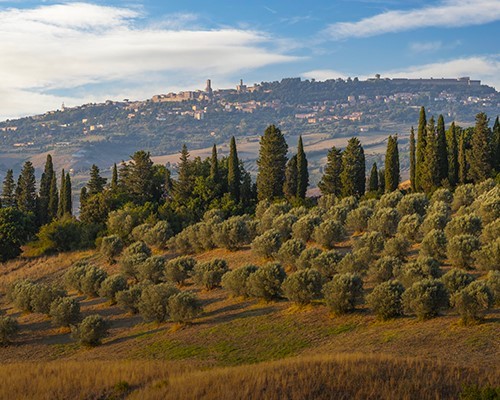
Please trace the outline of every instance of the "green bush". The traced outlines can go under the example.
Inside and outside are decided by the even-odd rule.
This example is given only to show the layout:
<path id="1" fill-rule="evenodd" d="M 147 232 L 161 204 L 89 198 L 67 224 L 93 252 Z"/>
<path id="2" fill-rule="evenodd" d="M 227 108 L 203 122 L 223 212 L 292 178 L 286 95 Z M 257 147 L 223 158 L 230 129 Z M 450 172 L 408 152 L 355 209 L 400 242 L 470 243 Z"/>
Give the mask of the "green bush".
<path id="1" fill-rule="evenodd" d="M 447 225 L 445 229 L 446 237 L 450 240 L 454 237 L 460 235 L 470 235 L 479 237 L 482 229 L 482 225 L 481 218 L 475 215 L 469 214 L 458 216 L 453 218 Z"/>
<path id="2" fill-rule="evenodd" d="M 76 250 L 85 247 L 82 240 L 83 236 L 83 224 L 73 217 L 68 215 L 56 220 L 46 225 L 42 226 L 38 234 L 38 240 L 37 247 L 45 254 L 56 252 L 62 252 Z"/>
<path id="3" fill-rule="evenodd" d="M 141 281 L 148 280 L 154 283 L 159 283 L 162 279 L 164 275 L 166 262 L 164 256 L 153 256 L 149 257 L 136 267 L 137 274 L 137 278 Z"/>
<path id="4" fill-rule="evenodd" d="M 438 280 L 434 279 L 425 279 L 416 282 L 403 293 L 403 300 L 404 308 L 407 313 L 414 313 L 420 320 L 428 319 L 437 316 L 440 310 L 446 308 L 448 304 L 448 295 L 444 284 Z"/>
<path id="5" fill-rule="evenodd" d="M 52 319 L 52 324 L 57 326 L 61 326 L 68 327 L 71 325 L 77 324 L 81 317 L 80 312 L 80 306 L 78 302 L 74 299 L 66 297 L 60 297 L 52 302 L 50 306 L 50 316 Z"/>
<path id="6" fill-rule="evenodd" d="M 423 221 L 420 227 L 420 233 L 424 236 L 433 230 L 443 231 L 446 227 L 448 223 L 449 219 L 449 215 L 443 212 L 435 211 L 437 212 L 429 212 Z"/>
<path id="7" fill-rule="evenodd" d="M 139 311 L 138 306 L 142 293 L 143 289 L 152 284 L 148 282 L 142 282 L 128 288 L 128 289 L 116 293 L 116 301 L 119 307 L 133 314 L 137 314 Z"/>
<path id="8" fill-rule="evenodd" d="M 500 270 L 500 236 L 497 239 L 489 243 L 484 245 L 481 249 L 472 254 L 474 258 L 478 267 L 483 270 L 487 271 L 492 270 Z"/>
<path id="9" fill-rule="evenodd" d="M 209 262 L 201 263 L 197 264 L 194 268 L 193 273 L 193 278 L 196 284 L 203 286 L 206 290 L 210 290 L 214 289 L 220 285 L 222 277 L 229 269 L 227 264 L 225 260 L 219 259 L 215 259 Z"/>
<path id="10" fill-rule="evenodd" d="M 451 295 L 463 289 L 467 286 L 474 281 L 474 277 L 463 270 L 455 268 L 451 268 L 447 273 L 443 275 L 441 279 L 449 293 Z"/>
<path id="11" fill-rule="evenodd" d="M 305 243 L 299 239 L 290 239 L 283 244 L 280 249 L 277 255 L 277 259 L 284 265 L 292 268 L 296 268 L 297 261 L 302 253 L 306 247 Z"/>
<path id="12" fill-rule="evenodd" d="M 411 242 L 415 242 L 418 240 L 419 236 L 420 225 L 422 224 L 422 218 L 417 214 L 407 215 L 403 216 L 398 224 L 397 233 L 406 239 Z"/>
<path id="13" fill-rule="evenodd" d="M 375 255 L 380 253 L 384 249 L 385 240 L 384 236 L 379 232 L 374 231 L 372 232 L 368 232 L 357 238 L 353 245 L 353 249 L 354 251 L 358 250 L 362 248 L 367 248 L 371 253 Z"/>
<path id="14" fill-rule="evenodd" d="M 366 247 L 353 251 L 352 253 L 347 253 L 337 265 L 337 271 L 340 273 L 350 273 L 355 274 L 362 275 L 366 274 L 369 265 L 373 260 L 374 254 Z"/>
<path id="15" fill-rule="evenodd" d="M 329 210 L 336 205 L 338 200 L 336 196 L 333 194 L 325 194 L 318 199 L 318 207 L 319 207 L 325 211 Z"/>
<path id="16" fill-rule="evenodd" d="M 321 256 L 323 254 L 323 250 L 313 247 L 304 250 L 301 254 L 296 262 L 297 269 L 304 269 L 311 268 L 313 264 L 314 260 Z"/>
<path id="17" fill-rule="evenodd" d="M 481 241 L 486 244 L 490 242 L 495 240 L 500 237 L 500 218 L 499 218 L 494 221 L 486 225 L 483 229 L 481 236 Z"/>
<path id="18" fill-rule="evenodd" d="M 202 308 L 200 302 L 194 293 L 190 292 L 180 292 L 171 296 L 168 301 L 168 308 L 171 319 L 175 322 L 186 323 L 191 321 L 202 313 Z"/>
<path id="19" fill-rule="evenodd" d="M 292 227 L 292 237 L 295 239 L 301 240 L 304 242 L 308 242 L 311 238 L 315 228 L 321 223 L 321 219 L 317 216 L 313 215 L 307 215 L 297 220 L 297 221 Z"/>
<path id="20" fill-rule="evenodd" d="M 341 254 L 335 250 L 331 250 L 320 253 L 317 257 L 312 258 L 310 263 L 310 267 L 315 269 L 322 275 L 324 279 L 330 280 L 338 271 L 338 265 L 342 258 Z"/>
<path id="21" fill-rule="evenodd" d="M 31 308 L 33 312 L 37 313 L 41 313 L 49 315 L 51 304 L 56 299 L 64 297 L 67 295 L 66 291 L 58 287 L 53 285 L 41 284 L 36 284 L 33 289 L 31 299 Z"/>
<path id="22" fill-rule="evenodd" d="M 81 292 L 86 295 L 92 297 L 97 297 L 102 283 L 108 277 L 107 273 L 103 270 L 95 266 L 91 265 L 85 268 L 85 273 L 81 276 L 80 280 L 80 284 Z"/>
<path id="23" fill-rule="evenodd" d="M 410 246 L 410 243 L 404 237 L 400 235 L 396 235 L 395 237 L 391 238 L 386 241 L 382 255 L 385 256 L 393 257 L 397 258 L 401 260 L 406 260 L 408 251 Z"/>
<path id="24" fill-rule="evenodd" d="M 145 233 L 144 240 L 148 245 L 153 246 L 160 248 L 165 248 L 168 241 L 173 235 L 173 231 L 170 225 L 167 221 L 159 221 L 147 231 Z"/>
<path id="25" fill-rule="evenodd" d="M 234 216 L 223 222 L 214 226 L 214 241 L 217 246 L 221 248 L 225 248 L 231 251 L 235 251 L 248 244 L 251 243 L 252 239 L 251 231 L 249 227 L 249 221 L 248 216 Z"/>
<path id="26" fill-rule="evenodd" d="M 80 260 L 72 265 L 66 272 L 64 276 L 64 280 L 66 287 L 73 289 L 79 292 L 79 293 L 83 293 L 81 284 L 82 278 L 85 274 L 87 270 L 92 264 L 89 263 L 83 260 Z"/>
<path id="27" fill-rule="evenodd" d="M 5 317 L 0 316 L 0 346 L 5 346 L 11 343 L 17 335 L 19 331 L 19 325 L 16 319 L 8 316 L 3 316 Z"/>
<path id="28" fill-rule="evenodd" d="M 112 236 L 107 236 L 102 238 L 100 250 L 102 255 L 110 262 L 113 263 L 115 262 L 115 258 L 122 252 L 124 245 L 123 241 L 119 236 L 115 235 L 110 235 Z"/>
<path id="29" fill-rule="evenodd" d="M 368 226 L 368 222 L 373 214 L 373 209 L 365 206 L 361 206 L 356 209 L 352 210 L 347 216 L 346 220 L 346 224 L 347 228 L 355 232 L 362 232 L 366 230 Z"/>
<path id="30" fill-rule="evenodd" d="M 223 276 L 221 281 L 222 287 L 230 292 L 232 296 L 236 296 L 249 297 L 249 290 L 248 292 L 247 282 L 250 275 L 257 271 L 258 267 L 253 265 L 245 265 L 247 266 L 240 267 L 231 271 L 226 272 Z"/>
<path id="31" fill-rule="evenodd" d="M 32 303 L 33 295 L 36 290 L 37 286 L 36 284 L 28 280 L 20 280 L 13 284 L 9 291 L 9 297 L 14 304 L 15 307 L 22 311 L 29 312 L 33 312 Z"/>
<path id="32" fill-rule="evenodd" d="M 87 346 L 96 346 L 100 344 L 103 338 L 107 336 L 109 327 L 109 322 L 100 315 L 95 314 L 84 318 L 82 322 L 76 326 L 72 325 L 72 337 L 76 340 L 81 344 Z"/>
<path id="33" fill-rule="evenodd" d="M 426 214 L 426 210 L 429 204 L 429 201 L 424 193 L 413 193 L 407 195 L 402 198 L 396 207 L 399 215 L 403 216 L 407 215 L 416 214 L 423 216 Z"/>
<path id="34" fill-rule="evenodd" d="M 443 231 L 434 229 L 427 233 L 421 242 L 420 255 L 431 257 L 437 259 L 442 259 L 446 258 L 447 239 Z"/>
<path id="35" fill-rule="evenodd" d="M 397 258 L 389 256 L 386 256 L 381 258 L 374 263 L 369 267 L 369 276 L 377 283 L 381 283 L 390 280 L 394 278 L 394 271 L 400 270 L 402 266 L 401 260 Z"/>
<path id="36" fill-rule="evenodd" d="M 160 323 L 169 319 L 169 313 L 168 304 L 170 297 L 180 292 L 176 287 L 168 283 L 161 283 L 163 284 L 150 285 L 143 288 L 140 299 L 138 303 L 138 309 L 141 316 L 146 322 L 154 321 Z"/>
<path id="37" fill-rule="evenodd" d="M 496 186 L 489 191 L 478 197 L 473 205 L 476 209 L 484 224 L 488 224 L 497 219 L 500 218 L 500 186 Z"/>
<path id="38" fill-rule="evenodd" d="M 377 231 L 388 237 L 396 234 L 399 221 L 399 214 L 395 208 L 379 208 L 369 220 L 368 227 L 370 231 Z"/>
<path id="39" fill-rule="evenodd" d="M 334 278 L 323 286 L 323 293 L 326 305 L 336 315 L 346 314 L 355 310 L 356 305 L 360 303 L 363 293 L 363 284 L 361 278 L 355 274 L 347 273 L 334 275 Z"/>
<path id="40" fill-rule="evenodd" d="M 127 281 L 125 277 L 119 274 L 115 274 L 108 277 L 101 283 L 99 291 L 99 295 L 108 299 L 111 305 L 116 303 L 116 294 L 121 291 L 127 290 Z"/>
<path id="41" fill-rule="evenodd" d="M 438 188 L 432 195 L 431 199 L 431 203 L 433 204 L 437 202 L 443 202 L 447 204 L 451 204 L 453 200 L 453 193 L 449 190 L 445 188 Z"/>
<path id="42" fill-rule="evenodd" d="M 137 269 L 145 260 L 151 256 L 151 250 L 143 241 L 139 241 L 133 243 L 124 250 L 122 258 L 120 262 L 121 268 L 122 273 L 126 276 L 131 278 L 138 279 L 138 273 Z"/>
<path id="43" fill-rule="evenodd" d="M 308 304 L 313 300 L 319 298 L 321 294 L 323 279 L 322 275 L 314 269 L 307 269 L 305 270 L 301 270 L 291 274 L 285 279 L 282 285 L 282 290 L 286 298 L 295 303 L 302 305 Z"/>
<path id="44" fill-rule="evenodd" d="M 164 277 L 167 281 L 182 285 L 189 276 L 197 264 L 195 259 L 191 257 L 187 256 L 183 256 L 168 261 L 165 267 Z"/>
<path id="45" fill-rule="evenodd" d="M 272 229 L 267 231 L 261 235 L 255 238 L 252 243 L 252 251 L 257 255 L 268 259 L 274 257 L 278 252 L 281 246 L 282 242 L 281 236 L 278 230 Z"/>
<path id="46" fill-rule="evenodd" d="M 346 233 L 344 228 L 342 224 L 337 221 L 332 219 L 328 219 L 323 222 L 315 228 L 313 235 L 315 241 L 322 246 L 328 249 L 332 249 L 336 242 L 342 241 L 345 237 Z"/>
<path id="47" fill-rule="evenodd" d="M 403 315 L 403 306 L 402 297 L 404 292 L 404 288 L 398 281 L 390 280 L 382 283 L 376 286 L 373 290 L 367 297 L 367 303 L 379 319 L 386 320 L 393 318 L 398 317 Z"/>
<path id="48" fill-rule="evenodd" d="M 500 271 L 496 270 L 497 271 L 489 271 L 486 278 L 486 281 L 492 293 L 494 298 L 495 304 L 499 305 L 500 303 Z"/>
<path id="49" fill-rule="evenodd" d="M 483 319 L 485 311 L 491 308 L 494 302 L 494 297 L 485 281 L 475 281 L 456 293 L 451 298 L 451 305 L 457 310 L 461 317 L 463 323 L 466 324 L 477 322 Z"/>
<path id="50" fill-rule="evenodd" d="M 395 277 L 407 288 L 411 286 L 416 282 L 425 279 L 435 279 L 441 277 L 441 271 L 439 267 L 439 262 L 430 257 L 425 257 L 419 256 L 416 260 L 402 265 L 394 271 Z"/>
<path id="51" fill-rule="evenodd" d="M 278 216 L 274 222 L 272 228 L 277 230 L 280 234 L 283 241 L 285 241 L 291 238 L 293 225 L 299 220 L 295 215 L 289 213 L 282 215 Z"/>
<path id="52" fill-rule="evenodd" d="M 143 223 L 133 228 L 131 232 L 131 236 L 134 241 L 145 241 L 145 237 L 147 233 L 147 232 L 154 226 L 149 223 Z"/>
<path id="53" fill-rule="evenodd" d="M 248 292 L 251 296 L 268 301 L 281 297 L 281 285 L 286 277 L 285 272 L 279 263 L 268 263 L 258 269 L 248 277 L 247 282 Z"/>
<path id="54" fill-rule="evenodd" d="M 454 196 L 452 204 L 452 208 L 455 212 L 463 206 L 470 206 L 474 201 L 477 195 L 474 185 L 471 184 L 459 185 L 455 190 Z"/>
<path id="55" fill-rule="evenodd" d="M 401 191 L 397 190 L 392 192 L 382 195 L 378 203 L 377 208 L 393 208 L 397 207 L 398 204 L 403 198 L 404 197 Z"/>
<path id="56" fill-rule="evenodd" d="M 447 252 L 448 258 L 453 266 L 468 269 L 472 268 L 474 260 L 473 253 L 480 249 L 480 240 L 475 236 L 466 234 L 464 235 L 459 235 L 455 236 L 449 240 L 447 247 Z"/>

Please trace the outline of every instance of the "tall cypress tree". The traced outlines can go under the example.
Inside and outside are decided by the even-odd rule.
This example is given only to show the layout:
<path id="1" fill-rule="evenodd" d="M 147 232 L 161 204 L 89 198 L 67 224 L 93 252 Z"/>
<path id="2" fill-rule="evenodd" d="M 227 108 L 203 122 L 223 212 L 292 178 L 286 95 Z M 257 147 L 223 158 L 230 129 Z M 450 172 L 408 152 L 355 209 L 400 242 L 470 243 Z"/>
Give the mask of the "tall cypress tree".
<path id="1" fill-rule="evenodd" d="M 362 196 L 365 192 L 366 179 L 365 176 L 365 157 L 363 148 L 358 138 L 354 137 L 349 140 L 346 148 L 343 153 L 342 160 L 342 170 L 341 174 L 342 192 L 342 196 Z"/>
<path id="2" fill-rule="evenodd" d="M 415 180 L 416 176 L 416 157 L 415 150 L 416 152 L 415 143 L 415 138 L 414 129 L 412 125 L 411 129 L 409 141 L 409 145 L 410 171 L 410 176 L 411 190 L 412 192 L 416 192 L 416 184 Z"/>
<path id="3" fill-rule="evenodd" d="M 33 166 L 31 162 L 27 161 L 24 165 L 18 180 L 17 191 L 16 189 L 17 196 L 16 200 L 18 208 L 22 211 L 27 213 L 30 212 L 36 214 L 37 203 L 36 186 L 35 171 Z"/>
<path id="4" fill-rule="evenodd" d="M 304 199 L 306 195 L 307 189 L 309 183 L 308 162 L 304 150 L 303 145 L 302 136 L 299 136 L 298 146 L 297 153 L 297 192 L 296 194 L 297 198 Z"/>
<path id="5" fill-rule="evenodd" d="M 378 178 L 379 184 L 379 192 L 384 193 L 385 191 L 385 170 L 381 168 L 378 172 L 379 176 L 379 180 Z"/>
<path id="6" fill-rule="evenodd" d="M 341 195 L 342 186 L 340 177 L 342 170 L 342 151 L 334 146 L 329 151 L 327 157 L 327 163 L 324 170 L 324 173 L 318 185 L 323 195 L 329 194 L 333 194 L 337 196 L 337 197 Z"/>
<path id="7" fill-rule="evenodd" d="M 464 184 L 468 182 L 468 167 L 466 151 L 467 146 L 466 131 L 462 131 L 460 135 L 459 141 L 458 156 L 458 176 L 460 184 Z"/>
<path id="8" fill-rule="evenodd" d="M 370 173 L 368 187 L 368 191 L 371 192 L 377 192 L 379 188 L 379 177 L 378 173 L 377 164 L 373 163 Z"/>
<path id="9" fill-rule="evenodd" d="M 415 186 L 417 191 L 423 190 L 422 181 L 422 177 L 423 171 L 425 167 L 426 142 L 426 127 L 427 123 L 426 118 L 425 108 L 421 106 L 417 135 L 416 158 Z"/>
<path id="10" fill-rule="evenodd" d="M 64 197 L 65 195 L 64 204 L 64 213 L 63 215 L 67 213 L 71 215 L 72 215 L 72 188 L 70 174 L 68 173 L 67 172 L 65 180 L 65 184 Z"/>
<path id="11" fill-rule="evenodd" d="M 228 162 L 228 190 L 231 196 L 236 202 L 240 202 L 241 186 L 241 173 L 236 144 L 235 137 L 233 136 L 230 142 L 230 152 Z"/>
<path id="12" fill-rule="evenodd" d="M 457 131 L 458 129 L 453 121 L 447 133 L 447 138 L 448 160 L 448 178 L 449 182 L 452 187 L 456 186 L 459 180 L 458 177 L 459 168 L 458 157 L 458 152 Z"/>
<path id="13" fill-rule="evenodd" d="M 282 133 L 275 125 L 271 125 L 266 130 L 260 141 L 259 157 L 257 161 L 258 168 L 257 185 L 258 201 L 266 199 L 271 200 L 283 196 L 283 186 L 285 178 L 285 171 L 287 160 L 287 156 L 288 146 Z"/>
<path id="14" fill-rule="evenodd" d="M 219 183 L 218 182 L 219 174 L 219 167 L 217 149 L 216 144 L 214 144 L 212 148 L 212 153 L 210 161 L 210 177 L 215 184 Z"/>
<path id="15" fill-rule="evenodd" d="M 493 161 L 494 161 L 493 168 L 497 171 L 495 172 L 500 173 L 500 125 L 499 118 L 497 115 L 493 128 L 493 137 L 492 135 L 493 143 L 493 154 L 494 152 Z"/>
<path id="16" fill-rule="evenodd" d="M 425 154 L 424 158 L 425 162 L 421 170 L 421 188 L 427 193 L 431 192 L 440 185 L 439 176 L 437 172 L 438 168 L 438 152 L 436 130 L 434 117 L 431 117 L 428 123 L 426 131 L 426 141 Z"/>
<path id="17" fill-rule="evenodd" d="M 116 190 L 118 186 L 118 174 L 117 165 L 118 164 L 114 163 L 112 173 L 111 185 L 110 186 L 111 190 Z"/>
<path id="18" fill-rule="evenodd" d="M 15 184 L 14 177 L 12 169 L 8 169 L 5 177 L 3 183 L 2 192 L 2 196 L 3 206 L 8 207 L 15 206 Z"/>
<path id="19" fill-rule="evenodd" d="M 49 214 L 48 206 L 49 202 L 50 191 L 50 187 L 54 171 L 52 158 L 50 154 L 48 154 L 46 160 L 44 171 L 41 176 L 39 193 L 38 208 L 37 215 L 38 213 L 38 221 L 39 225 L 43 225 L 51 221 Z"/>
<path id="20" fill-rule="evenodd" d="M 399 158 L 398 143 L 397 136 L 389 136 L 388 140 L 387 149 L 385 157 L 385 192 L 391 192 L 397 189 L 400 181 L 400 171 Z"/>
<path id="21" fill-rule="evenodd" d="M 446 139 L 445 124 L 443 115 L 440 114 L 438 118 L 437 129 L 437 157 L 439 180 L 439 184 L 442 184 L 443 181 L 447 179 L 449 174 L 448 167 L 448 153 Z"/>
<path id="22" fill-rule="evenodd" d="M 482 112 L 476 115 L 476 122 L 472 139 L 472 145 L 470 161 L 470 177 L 474 183 L 480 182 L 490 177 L 492 172 L 491 143 L 491 138 L 490 131 L 488 127 L 488 119 L 485 113 Z"/>
<path id="23" fill-rule="evenodd" d="M 80 195 L 80 209 L 82 209 L 84 207 L 85 203 L 89 196 L 86 185 L 81 188 Z"/>
<path id="24" fill-rule="evenodd" d="M 58 207 L 59 203 L 59 197 L 57 187 L 57 177 L 55 172 L 52 176 L 49 194 L 49 200 L 48 209 L 49 217 L 49 221 L 51 221 L 56 218 L 57 218 Z"/>
<path id="25" fill-rule="evenodd" d="M 286 166 L 285 175 L 285 180 L 283 190 L 284 193 L 287 198 L 293 198 L 297 196 L 298 190 L 298 159 L 297 155 L 293 155 L 288 162 Z"/>
<path id="26" fill-rule="evenodd" d="M 88 196 L 95 195 L 101 193 L 104 189 L 107 180 L 100 175 L 100 171 L 97 165 L 93 164 L 90 171 L 90 179 L 87 185 L 87 192 Z"/>
<path id="27" fill-rule="evenodd" d="M 66 197 L 65 194 L 66 187 L 65 183 L 65 179 L 66 177 L 64 169 L 62 169 L 61 175 L 59 198 L 57 214 L 57 217 L 60 218 L 65 214 L 66 205 L 65 204 Z"/>
<path id="28" fill-rule="evenodd" d="M 177 201 L 182 202 L 189 198 L 192 191 L 193 182 L 190 169 L 190 163 L 189 159 L 190 155 L 185 144 L 184 144 L 182 148 L 180 157 L 180 161 L 178 165 L 178 178 L 174 185 L 174 195 Z"/>

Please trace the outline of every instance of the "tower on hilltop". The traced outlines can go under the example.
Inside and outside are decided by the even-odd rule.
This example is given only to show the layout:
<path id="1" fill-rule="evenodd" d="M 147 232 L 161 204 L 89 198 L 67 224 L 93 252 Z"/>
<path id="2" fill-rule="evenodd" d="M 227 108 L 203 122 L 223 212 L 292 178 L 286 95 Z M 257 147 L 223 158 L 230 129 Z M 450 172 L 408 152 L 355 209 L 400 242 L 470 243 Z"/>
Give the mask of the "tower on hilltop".
<path id="1" fill-rule="evenodd" d="M 207 79 L 206 84 L 205 92 L 209 95 L 211 96 L 213 93 L 213 91 L 211 85 L 211 80 L 209 79 Z"/>

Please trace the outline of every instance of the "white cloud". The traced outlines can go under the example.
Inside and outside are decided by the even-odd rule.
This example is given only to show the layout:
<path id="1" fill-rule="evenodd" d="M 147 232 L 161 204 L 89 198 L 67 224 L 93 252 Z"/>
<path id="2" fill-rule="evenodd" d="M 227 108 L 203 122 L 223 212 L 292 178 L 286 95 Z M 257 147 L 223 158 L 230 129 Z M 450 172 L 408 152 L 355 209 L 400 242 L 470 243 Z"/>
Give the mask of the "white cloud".
<path id="1" fill-rule="evenodd" d="M 192 27 L 197 17 L 191 14 L 177 14 L 158 19 L 150 25 L 144 23 L 142 13 L 134 9 L 101 6 L 84 3 L 71 3 L 59 5 L 42 6 L 32 9 L 9 9 L 0 11 L 0 75 L 2 79 L 2 89 L 9 96 L 0 96 L 0 118 L 10 117 L 40 112 L 57 107 L 65 100 L 69 106 L 92 100 L 97 95 L 120 93 L 132 98 L 144 93 L 143 87 L 157 88 L 150 95 L 170 89 L 182 83 L 188 86 L 202 82 L 209 77 L 220 81 L 226 75 L 277 63 L 289 62 L 297 59 L 270 48 L 274 44 L 273 39 L 257 31 L 227 28 L 209 30 Z M 93 95 L 73 95 L 86 92 L 82 87 L 93 83 Z M 70 91 L 73 96 L 57 96 L 59 91 Z"/>
<path id="2" fill-rule="evenodd" d="M 349 76 L 348 75 L 342 72 L 330 69 L 321 69 L 317 70 L 314 70 L 305 72 L 301 74 L 301 76 L 307 79 L 315 79 L 321 81 L 323 81 L 331 79 L 335 79 L 340 78 L 345 79 Z"/>
<path id="3" fill-rule="evenodd" d="M 415 53 L 420 53 L 435 52 L 441 49 L 443 45 L 441 41 L 436 41 L 432 42 L 415 42 L 410 44 L 410 50 Z"/>
<path id="4" fill-rule="evenodd" d="M 387 11 L 377 15 L 354 22 L 341 22 L 330 25 L 323 33 L 333 40 L 341 40 L 349 38 L 355 38 L 368 37 L 382 34 L 406 31 L 420 28 L 437 27 L 458 27 L 483 24 L 500 20 L 500 1 L 496 0 L 447 0 L 435 5 L 406 11 L 400 10 Z"/>

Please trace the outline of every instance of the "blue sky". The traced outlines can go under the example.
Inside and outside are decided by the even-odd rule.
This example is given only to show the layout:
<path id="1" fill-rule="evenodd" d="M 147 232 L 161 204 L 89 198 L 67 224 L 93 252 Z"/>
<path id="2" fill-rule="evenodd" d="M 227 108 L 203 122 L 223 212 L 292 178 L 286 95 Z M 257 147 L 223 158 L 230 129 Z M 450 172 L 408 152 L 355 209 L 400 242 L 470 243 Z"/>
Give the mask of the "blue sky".
<path id="1" fill-rule="evenodd" d="M 251 2 L 191 0 L 175 1 L 95 1 L 91 2 L 21 1 L 0 1 L 0 71 L 3 81 L 0 91 L 0 119 L 42 112 L 60 107 L 62 102 L 71 105 L 114 99 L 145 99 L 155 94 L 203 87 L 206 79 L 211 78 L 215 88 L 233 87 L 241 77 L 247 83 L 276 80 L 286 77 L 325 79 L 350 76 L 364 78 L 378 73 L 390 77 L 447 77 L 470 76 L 500 89 L 500 0 L 397 1 L 393 0 L 277 1 L 256 0 Z"/>

